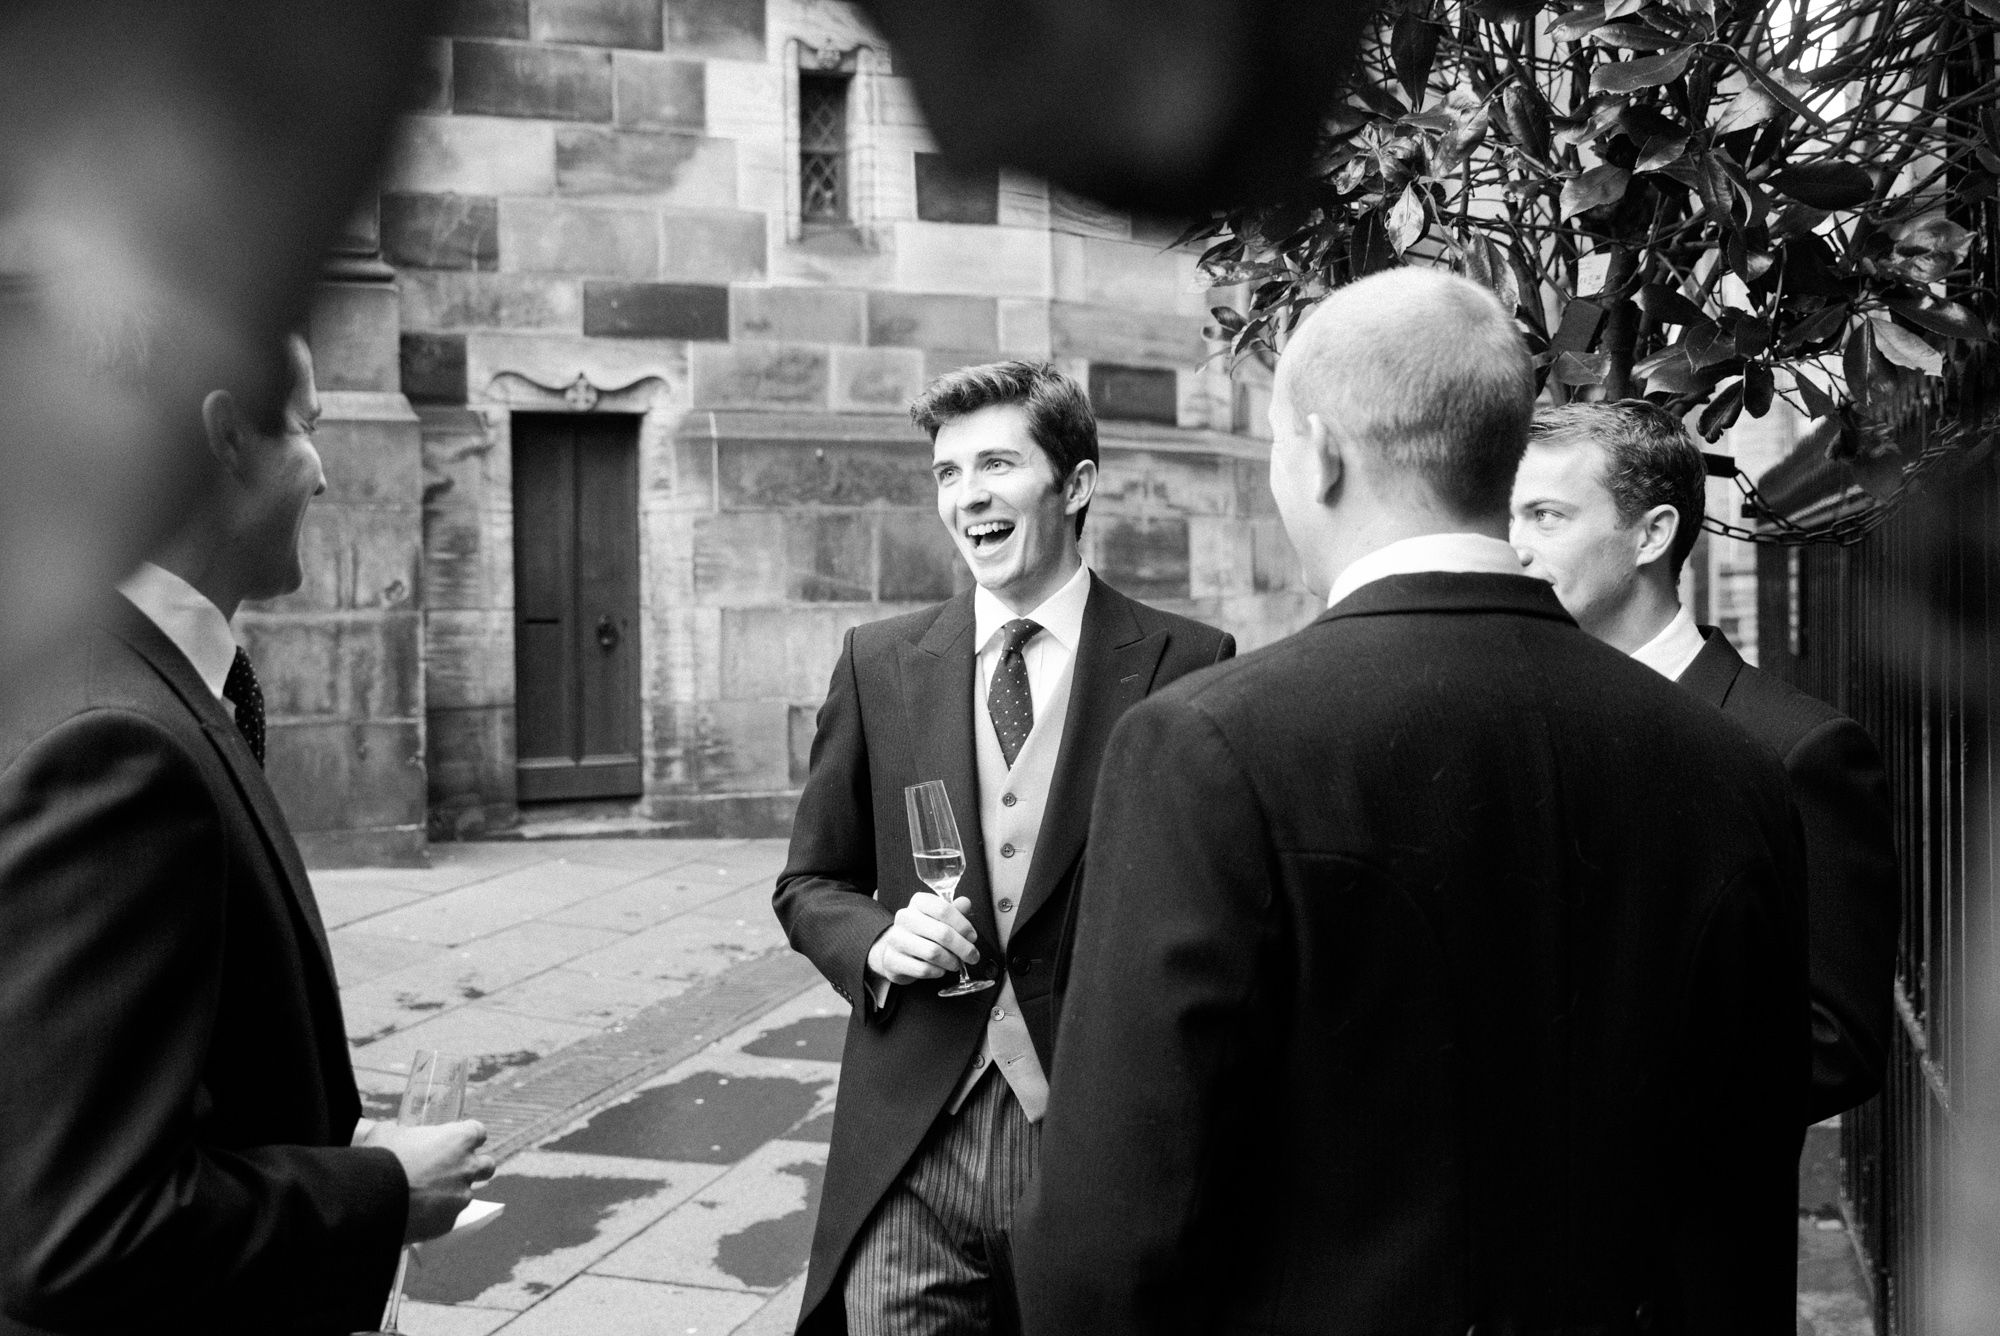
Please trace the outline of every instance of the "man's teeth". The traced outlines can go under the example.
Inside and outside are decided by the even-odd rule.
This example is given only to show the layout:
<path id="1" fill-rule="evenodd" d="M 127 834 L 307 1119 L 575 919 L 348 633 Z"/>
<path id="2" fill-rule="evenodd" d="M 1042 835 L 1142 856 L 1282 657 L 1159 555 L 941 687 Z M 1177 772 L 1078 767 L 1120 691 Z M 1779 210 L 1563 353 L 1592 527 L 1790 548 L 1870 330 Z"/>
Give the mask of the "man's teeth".
<path id="1" fill-rule="evenodd" d="M 1003 537 L 1012 531 L 1013 525 L 1002 522 L 988 522 L 969 526 L 965 531 L 968 537 L 976 542 L 983 539 Z"/>

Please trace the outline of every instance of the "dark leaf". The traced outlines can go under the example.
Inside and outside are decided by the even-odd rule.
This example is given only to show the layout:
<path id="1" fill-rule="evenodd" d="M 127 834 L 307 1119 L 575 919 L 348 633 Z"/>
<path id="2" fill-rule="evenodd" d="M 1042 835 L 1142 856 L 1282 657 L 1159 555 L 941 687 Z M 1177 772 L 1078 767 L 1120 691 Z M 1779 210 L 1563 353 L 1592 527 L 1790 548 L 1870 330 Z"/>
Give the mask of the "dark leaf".
<path id="1" fill-rule="evenodd" d="M 1948 277 L 1963 263 L 1971 245 L 1971 234 L 1964 228 L 1938 214 L 1928 214 L 1894 228 L 1892 255 L 1882 266 L 1918 284 L 1938 282 Z"/>
<path id="2" fill-rule="evenodd" d="M 1587 299 L 1579 298 L 1566 303 L 1556 334 L 1551 341 L 1551 346 L 1557 351 L 1583 352 L 1590 348 L 1606 315 L 1604 307 Z"/>
<path id="3" fill-rule="evenodd" d="M 1610 360 L 1608 353 L 1578 353 L 1565 351 L 1558 354 L 1549 374 L 1557 383 L 1572 386 L 1597 385 L 1604 383 L 1608 376 Z"/>
<path id="4" fill-rule="evenodd" d="M 1684 156 L 1689 140 L 1687 134 L 1670 137 L 1661 137 L 1648 140 L 1632 170 L 1636 172 L 1645 172 L 1657 170 L 1679 160 Z"/>
<path id="5" fill-rule="evenodd" d="M 1662 393 L 1677 395 L 1704 395 L 1711 387 L 1707 378 L 1693 369 L 1679 348 L 1668 348 L 1634 366 L 1634 375 L 1645 384 L 1647 394 Z"/>
<path id="6" fill-rule="evenodd" d="M 1782 206 L 1771 225 L 1771 234 L 1774 240 L 1783 241 L 1811 235 L 1816 227 L 1831 215 L 1827 211 L 1799 203 L 1792 203 Z"/>
<path id="7" fill-rule="evenodd" d="M 1850 402 L 1864 407 L 1873 401 L 1881 391 L 1893 386 L 1894 374 L 1877 351 L 1874 338 L 1875 322 L 1864 320 L 1850 328 L 1842 358 L 1843 372 Z"/>
<path id="8" fill-rule="evenodd" d="M 1794 374 L 1794 382 L 1809 417 L 1816 420 L 1825 418 L 1837 412 L 1837 405 L 1831 396 L 1804 374 Z"/>
<path id="9" fill-rule="evenodd" d="M 1695 169 L 1695 187 L 1709 213 L 1721 222 L 1733 219 L 1735 194 L 1729 175 L 1709 153 L 1691 154 L 1688 160 Z"/>
<path id="10" fill-rule="evenodd" d="M 1436 25 L 1414 12 L 1407 11 L 1396 18 L 1391 39 L 1391 51 L 1398 80 L 1413 104 L 1423 101 L 1424 85 L 1431 71 L 1441 32 Z"/>
<path id="11" fill-rule="evenodd" d="M 1745 316 L 1735 321 L 1731 327 L 1732 337 L 1739 354 L 1749 358 L 1762 354 L 1769 347 L 1772 333 L 1769 321 L 1751 316 Z"/>
<path id="12" fill-rule="evenodd" d="M 1629 23 L 1606 23 L 1589 32 L 1589 40 L 1602 46 L 1653 52 L 1664 50 L 1679 45 L 1677 40 L 1645 24 Z"/>
<path id="13" fill-rule="evenodd" d="M 1701 413 L 1698 428 L 1705 441 L 1714 442 L 1736 421 L 1742 409 L 1744 400 L 1744 383 L 1740 380 L 1733 383 L 1714 398 Z"/>
<path id="14" fill-rule="evenodd" d="M 1844 424 L 1842 435 L 1843 450 L 1859 484 L 1879 501 L 1890 502 L 1901 492 L 1904 479 L 1904 461 L 1895 453 L 1871 454 L 1865 435 L 1858 426 Z"/>
<path id="15" fill-rule="evenodd" d="M 1619 114 L 1619 132 L 1636 145 L 1642 145 L 1652 140 L 1687 136 L 1690 132 L 1688 127 L 1649 103 L 1625 101 Z"/>
<path id="16" fill-rule="evenodd" d="M 1979 315 L 1959 303 L 1932 298 L 1892 297 L 1885 302 L 1894 311 L 1908 321 L 1925 330 L 1974 343 L 1987 341 L 1990 336 L 1986 325 Z"/>
<path id="17" fill-rule="evenodd" d="M 1520 83 L 1514 83 L 1503 90 L 1501 98 L 1502 119 L 1509 136 L 1537 162 L 1547 163 L 1551 149 L 1550 118 L 1548 105 L 1535 91 Z"/>
<path id="18" fill-rule="evenodd" d="M 1727 242 L 1727 256 L 1731 269 L 1747 283 L 1753 283 L 1764 276 L 1774 266 L 1775 258 L 1771 253 L 1746 244 L 1743 233 L 1737 232 L 1730 235 Z"/>
<path id="19" fill-rule="evenodd" d="M 1878 319 L 1872 322 L 1876 346 L 1881 355 L 1890 362 L 1932 376 L 1942 376 L 1944 364 L 1943 354 L 1921 336 L 1889 321 Z"/>
<path id="20" fill-rule="evenodd" d="M 1607 19 L 1617 19 L 1642 12 L 1653 0 L 1605 0 L 1604 10 Z"/>
<path id="21" fill-rule="evenodd" d="M 1874 193 L 1874 179 L 1859 166 L 1847 162 L 1826 161 L 1802 164 L 1782 170 L 1769 178 L 1768 183 L 1772 188 L 1795 200 L 1819 209 L 1834 210 L 1854 208 L 1868 201 Z"/>
<path id="22" fill-rule="evenodd" d="M 1353 91 L 1377 113 L 1392 119 L 1398 119 L 1408 114 L 1410 109 L 1392 94 L 1378 85 L 1362 81 Z"/>
<path id="23" fill-rule="evenodd" d="M 1685 326 L 1705 323 L 1707 318 L 1701 309 L 1678 290 L 1666 284 L 1656 283 L 1643 286 L 1637 294 L 1637 304 L 1659 324 Z"/>
<path id="24" fill-rule="evenodd" d="M 1565 220 L 1593 209 L 1613 204 L 1622 199 L 1630 181 L 1631 173 L 1623 168 L 1604 165 L 1592 168 L 1565 183 L 1561 196 L 1561 218 Z"/>
<path id="25" fill-rule="evenodd" d="M 1233 308 L 1225 306 L 1211 307 L 1211 314 L 1221 328 L 1232 333 L 1241 329 L 1245 323 L 1245 317 Z"/>
<path id="26" fill-rule="evenodd" d="M 1567 11 L 1547 27 L 1547 33 L 1557 41 L 1575 41 L 1580 40 L 1605 21 L 1603 3 L 1589 3 Z"/>
<path id="27" fill-rule="evenodd" d="M 2000 0 L 1967 0 L 1968 6 L 1978 13 L 1990 20 L 2000 22 Z"/>
<path id="28" fill-rule="evenodd" d="M 1743 408 L 1754 418 L 1763 418 L 1772 405 L 1775 389 L 1773 373 L 1767 366 L 1757 364 L 1746 368 L 1743 380 Z"/>
<path id="29" fill-rule="evenodd" d="M 1677 51 L 1623 62 L 1600 64 L 1592 71 L 1591 88 L 1593 92 L 1629 93 L 1666 84 L 1681 76 L 1693 55 L 1693 48 L 1684 48 Z"/>
<path id="30" fill-rule="evenodd" d="M 1691 365 L 1697 371 L 1734 358 L 1738 353 L 1734 339 L 1717 325 L 1703 324 L 1688 328 L 1680 341 Z"/>
<path id="31" fill-rule="evenodd" d="M 1623 112 L 1624 100 L 1618 97 L 1599 95 L 1588 100 L 1582 109 L 1583 114 L 1573 118 L 1557 118 L 1552 121 L 1558 140 L 1568 146 L 1576 147 L 1591 143 L 1618 125 Z"/>

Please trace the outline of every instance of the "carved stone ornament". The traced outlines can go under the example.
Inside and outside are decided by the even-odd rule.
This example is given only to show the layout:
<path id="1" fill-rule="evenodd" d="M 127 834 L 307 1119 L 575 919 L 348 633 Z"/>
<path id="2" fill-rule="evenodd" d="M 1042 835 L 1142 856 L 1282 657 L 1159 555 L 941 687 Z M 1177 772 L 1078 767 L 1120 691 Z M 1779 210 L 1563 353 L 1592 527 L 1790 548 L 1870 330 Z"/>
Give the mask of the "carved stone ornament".
<path id="1" fill-rule="evenodd" d="M 566 385 L 550 384 L 516 371 L 501 371 L 493 376 L 488 389 L 488 397 L 516 406 L 582 413 L 596 411 L 647 411 L 654 407 L 659 395 L 669 388 L 668 382 L 660 376 L 642 376 L 626 384 L 614 387 L 600 387 L 581 371 Z"/>

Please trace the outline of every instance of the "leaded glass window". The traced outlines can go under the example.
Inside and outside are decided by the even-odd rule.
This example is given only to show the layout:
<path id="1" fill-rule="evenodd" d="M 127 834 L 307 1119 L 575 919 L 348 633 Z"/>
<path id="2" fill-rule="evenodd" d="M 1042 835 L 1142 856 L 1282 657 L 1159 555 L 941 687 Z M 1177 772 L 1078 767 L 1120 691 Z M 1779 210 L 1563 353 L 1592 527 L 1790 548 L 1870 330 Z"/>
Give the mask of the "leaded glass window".
<path id="1" fill-rule="evenodd" d="M 806 222 L 846 221 L 848 217 L 847 162 L 847 107 L 848 75 L 800 72 L 801 214 Z"/>

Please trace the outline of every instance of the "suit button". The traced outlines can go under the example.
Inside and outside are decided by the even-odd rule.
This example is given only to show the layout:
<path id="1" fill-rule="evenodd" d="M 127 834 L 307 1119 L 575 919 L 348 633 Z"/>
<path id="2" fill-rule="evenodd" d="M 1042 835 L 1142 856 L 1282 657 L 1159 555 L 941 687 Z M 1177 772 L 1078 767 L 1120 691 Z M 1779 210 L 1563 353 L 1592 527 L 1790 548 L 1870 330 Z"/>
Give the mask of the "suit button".
<path id="1" fill-rule="evenodd" d="M 1015 848 L 1011 843 L 1003 844 L 1000 852 L 1003 858 L 1010 858 L 1014 856 L 1015 852 Z"/>
<path id="2" fill-rule="evenodd" d="M 998 902 L 998 907 L 1001 912 L 1006 913 L 1011 912 L 1014 907 L 1014 903 L 1011 898 L 1003 897 Z"/>
<path id="3" fill-rule="evenodd" d="M 1008 793 L 1003 795 L 1002 801 L 1003 806 L 1010 807 L 1015 806 L 1018 800 L 1015 794 Z"/>
<path id="4" fill-rule="evenodd" d="M 980 1069 L 986 1064 L 987 1058 L 984 1053 L 976 1054 L 973 1064 L 974 1069 Z"/>
<path id="5" fill-rule="evenodd" d="M 1031 971 L 1033 962 L 1031 958 L 1018 958 L 1009 963 L 1013 973 L 1020 975 L 1028 975 Z"/>

